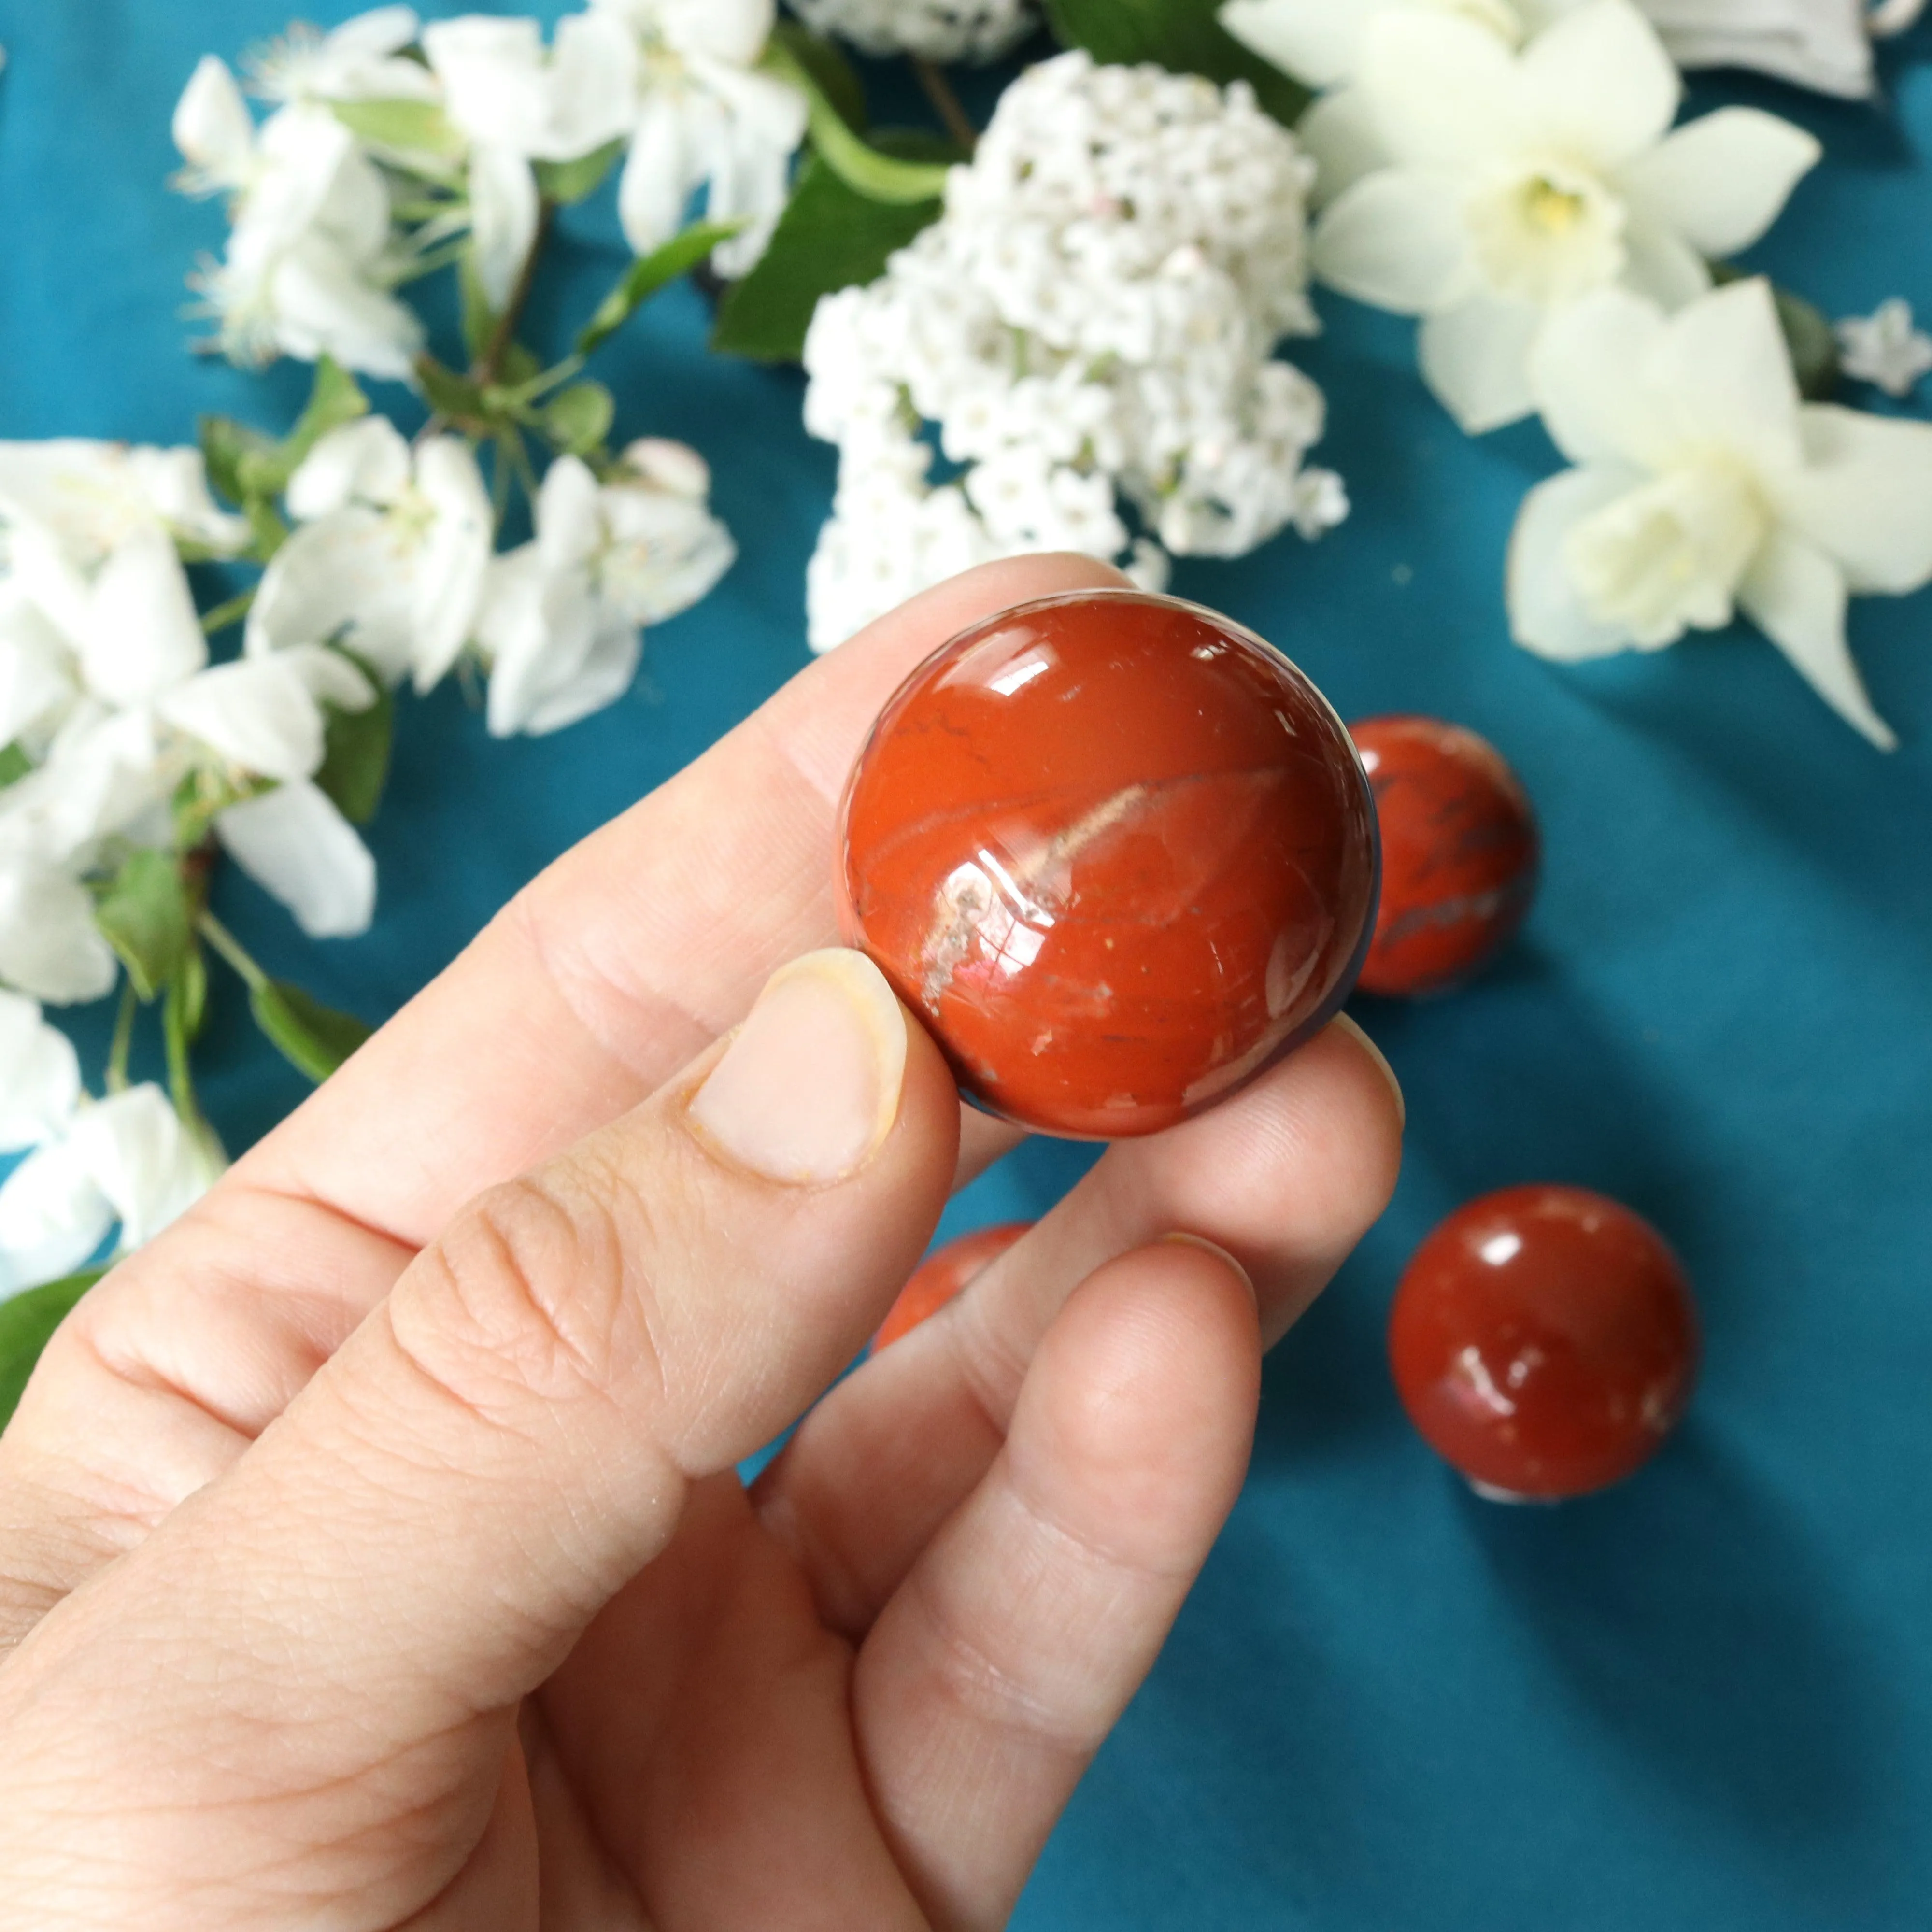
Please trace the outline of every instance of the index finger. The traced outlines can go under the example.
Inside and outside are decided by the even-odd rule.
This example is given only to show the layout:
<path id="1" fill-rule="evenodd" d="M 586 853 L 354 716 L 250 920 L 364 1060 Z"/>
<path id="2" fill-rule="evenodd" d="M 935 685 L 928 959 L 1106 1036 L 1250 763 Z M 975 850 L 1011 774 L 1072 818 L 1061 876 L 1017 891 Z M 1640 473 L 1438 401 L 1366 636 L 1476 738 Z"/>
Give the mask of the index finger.
<path id="1" fill-rule="evenodd" d="M 523 890 L 470 946 L 307 1102 L 238 1164 L 236 1180 L 278 1193 L 304 1196 L 411 1247 L 424 1245 L 470 1197 L 552 1155 L 636 1105 L 704 1046 L 741 1018 L 766 979 L 780 963 L 835 940 L 831 861 L 834 817 L 844 780 L 875 716 L 907 673 L 939 644 L 983 616 L 1034 597 L 1124 581 L 1110 566 L 1082 556 L 1053 554 L 1004 560 L 964 573 L 909 602 L 802 672 L 693 764 L 568 853 Z"/>

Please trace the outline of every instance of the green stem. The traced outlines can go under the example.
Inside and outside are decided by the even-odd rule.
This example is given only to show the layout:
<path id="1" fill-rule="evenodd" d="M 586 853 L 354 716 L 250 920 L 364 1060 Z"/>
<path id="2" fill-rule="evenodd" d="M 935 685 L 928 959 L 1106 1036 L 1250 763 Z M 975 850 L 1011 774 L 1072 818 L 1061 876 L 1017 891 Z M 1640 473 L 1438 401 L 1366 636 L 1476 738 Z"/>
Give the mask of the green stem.
<path id="1" fill-rule="evenodd" d="M 197 928 L 218 954 L 243 980 L 252 992 L 268 986 L 269 977 L 212 912 L 203 909 L 196 920 Z"/>
<path id="2" fill-rule="evenodd" d="M 106 1091 L 111 1095 L 124 1091 L 128 1084 L 128 1066 L 138 997 L 131 979 L 124 978 L 106 1076 Z"/>
<path id="3" fill-rule="evenodd" d="M 252 587 L 214 608 L 201 618 L 201 626 L 206 634 L 213 637 L 246 618 L 255 602 L 259 586 Z"/>
<path id="4" fill-rule="evenodd" d="M 388 285 L 392 290 L 400 288 L 434 274 L 459 261 L 470 244 L 467 238 L 424 254 L 388 278 Z"/>
<path id="5" fill-rule="evenodd" d="M 493 528 L 500 532 L 508 509 L 513 474 L 509 450 L 512 441 L 520 442 L 514 430 L 507 427 L 494 439 L 494 460 L 492 466 L 492 498 Z"/>
<path id="6" fill-rule="evenodd" d="M 171 998 L 164 1016 L 164 1030 L 170 1094 L 178 1114 L 191 1129 L 198 1128 L 202 1119 L 191 1075 L 188 1043 L 181 1022 L 177 1000 Z"/>
<path id="7" fill-rule="evenodd" d="M 967 113 L 942 68 L 932 59 L 915 56 L 911 62 L 914 74 L 950 135 L 969 157 L 976 150 L 980 132 Z"/>

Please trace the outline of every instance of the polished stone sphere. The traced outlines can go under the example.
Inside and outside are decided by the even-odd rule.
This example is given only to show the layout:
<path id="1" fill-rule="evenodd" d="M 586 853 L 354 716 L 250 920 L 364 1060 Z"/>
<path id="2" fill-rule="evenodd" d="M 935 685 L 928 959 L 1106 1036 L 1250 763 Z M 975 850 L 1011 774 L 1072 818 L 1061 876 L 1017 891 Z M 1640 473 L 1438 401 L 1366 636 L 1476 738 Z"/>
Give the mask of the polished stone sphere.
<path id="1" fill-rule="evenodd" d="M 1031 1130 L 1075 1137 L 1110 1138 L 1161 1130 L 1214 1102 L 1312 1034 L 1336 1011 L 1354 980 L 1372 924 L 1378 866 L 1373 805 L 1354 746 L 1332 710 L 1304 674 L 1263 640 L 1210 611 L 1172 598 L 1124 590 L 1072 593 L 1022 605 L 976 624 L 919 666 L 884 708 L 850 777 L 840 818 L 836 880 L 846 940 L 868 952 L 934 1034 L 968 1098 Z"/>
<path id="2" fill-rule="evenodd" d="M 1385 995 L 1411 995 L 1444 990 L 1473 974 L 1498 952 L 1522 923 L 1534 896 L 1539 855 L 1538 826 L 1527 795 L 1513 771 L 1492 746 L 1473 731 L 1426 716 L 1392 716 L 1367 719 L 1350 728 L 1376 798 L 1382 853 L 1382 886 L 1374 938 L 1359 982 L 1364 991 Z"/>
<path id="3" fill-rule="evenodd" d="M 886 1347 L 935 1313 L 1029 1230 L 1034 1223 L 1022 1221 L 994 1225 L 970 1232 L 950 1241 L 927 1258 L 908 1279 L 871 1342 L 873 1353 Z"/>
<path id="4" fill-rule="evenodd" d="M 1556 1500 L 1598 1490 L 1628 1476 L 1652 1455 L 1682 1416 L 1691 1394 L 1699 1353 L 1698 1324 L 1686 1278 L 1671 1250 L 1648 1222 L 1613 1200 L 1577 1186 L 1533 1185 L 1504 1189 L 1468 1203 L 1440 1224 L 1420 1246 L 1401 1280 L 1389 1322 L 1389 1348 L 1397 1391 L 1415 1426 L 1434 1449 L 1485 1494 L 1502 1499 Z"/>

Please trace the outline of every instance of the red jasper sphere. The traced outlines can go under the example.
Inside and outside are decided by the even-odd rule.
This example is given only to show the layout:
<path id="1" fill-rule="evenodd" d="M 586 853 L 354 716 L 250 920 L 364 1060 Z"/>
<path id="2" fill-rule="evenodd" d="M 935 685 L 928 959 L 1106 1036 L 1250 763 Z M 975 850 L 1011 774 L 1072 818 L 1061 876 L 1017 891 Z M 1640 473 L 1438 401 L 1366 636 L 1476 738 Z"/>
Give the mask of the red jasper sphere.
<path id="1" fill-rule="evenodd" d="M 1352 985 L 1372 926 L 1378 865 L 1372 800 L 1348 734 L 1313 685 L 1268 644 L 1220 616 L 1178 600 L 1126 590 L 1076 593 L 1028 603 L 981 622 L 944 646 L 912 674 L 882 712 L 846 789 L 836 877 L 845 938 L 878 962 L 908 1006 L 922 1016 L 969 1098 L 1030 1129 L 1101 1138 L 1156 1131 L 1210 1104 L 1307 1037 L 1332 1016 Z"/>
<path id="2" fill-rule="evenodd" d="M 908 1280 L 871 1342 L 874 1354 L 914 1328 L 957 1295 L 969 1282 L 1028 1231 L 1033 1223 L 1017 1222 L 994 1225 L 973 1231 L 950 1242 L 926 1259 Z"/>
<path id="3" fill-rule="evenodd" d="M 1504 1189 L 1472 1202 L 1442 1222 L 1420 1246 L 1401 1280 L 1391 1315 L 1388 1340 L 1397 1391 L 1415 1426 L 1437 1452 L 1484 1491 L 1508 1497 L 1551 1500 L 1594 1491 L 1628 1475 L 1649 1457 L 1680 1418 L 1690 1396 L 1698 1354 L 1698 1326 L 1686 1279 L 1670 1250 L 1648 1222 L 1612 1199 L 1578 1187 L 1537 1184 Z"/>
<path id="4" fill-rule="evenodd" d="M 1382 852 L 1382 893 L 1374 938 L 1359 981 L 1364 989 L 1381 994 L 1415 994 L 1441 990 L 1470 975 L 1502 948 L 1523 920 L 1534 893 L 1539 853 L 1538 832 L 1529 800 L 1514 773 L 1494 748 L 1473 731 L 1425 716 L 1395 716 L 1367 719 L 1350 728 L 1376 797 Z"/>

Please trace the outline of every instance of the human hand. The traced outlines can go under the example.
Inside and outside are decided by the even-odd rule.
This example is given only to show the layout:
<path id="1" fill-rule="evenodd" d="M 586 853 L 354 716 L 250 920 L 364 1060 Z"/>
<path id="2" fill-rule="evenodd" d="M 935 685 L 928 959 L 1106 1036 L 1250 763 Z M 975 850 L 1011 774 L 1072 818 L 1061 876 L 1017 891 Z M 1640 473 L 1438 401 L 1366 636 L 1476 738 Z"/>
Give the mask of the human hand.
<path id="1" fill-rule="evenodd" d="M 925 595 L 810 669 L 678 778 L 566 856 L 185 1219 L 90 1292 L 51 1344 L 0 1447 L 0 1927 L 264 1932 L 610 1932 L 999 1926 L 1082 1771 L 1148 1668 L 1238 1490 L 1251 1442 L 1261 1348 L 1292 1323 L 1385 1202 L 1399 1158 L 1399 1103 L 1377 1055 L 1342 1022 L 1207 1115 L 1119 1146 L 955 1304 L 833 1388 L 748 1493 L 734 1466 L 820 1396 L 875 1325 L 928 1241 L 950 1187 L 1012 1143 L 1012 1131 L 961 1110 L 940 1057 L 868 962 L 833 944 L 830 856 L 837 794 L 872 716 L 908 668 L 968 622 L 1029 596 L 1119 580 L 1102 566 L 1062 556 L 993 565 Z"/>

